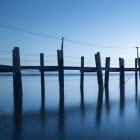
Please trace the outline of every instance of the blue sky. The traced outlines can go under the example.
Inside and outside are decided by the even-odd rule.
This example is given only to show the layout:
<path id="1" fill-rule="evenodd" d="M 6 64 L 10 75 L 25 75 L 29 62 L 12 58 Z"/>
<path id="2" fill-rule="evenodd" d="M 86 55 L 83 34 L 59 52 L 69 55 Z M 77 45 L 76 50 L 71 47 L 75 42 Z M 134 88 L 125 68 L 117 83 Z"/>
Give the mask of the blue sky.
<path id="1" fill-rule="evenodd" d="M 134 65 L 132 61 L 136 55 L 136 51 L 135 47 L 140 45 L 140 17 L 139 19 L 140 7 L 139 9 L 140 1 L 138 0 L 19 0 L 0 0 L 0 23 L 34 32 L 57 37 L 60 38 L 64 36 L 65 40 L 74 40 L 82 42 L 94 44 L 92 46 L 76 44 L 70 42 L 64 41 L 64 52 L 67 60 L 66 64 L 76 65 L 79 64 L 79 57 L 83 55 L 88 58 L 86 60 L 87 64 L 93 65 L 91 61 L 94 61 L 94 55 L 97 51 L 101 51 L 102 61 L 104 65 L 104 59 L 106 56 L 110 56 L 112 61 L 111 62 L 112 65 L 118 65 L 118 57 L 122 57 L 126 59 L 126 65 Z M 60 48 L 61 42 L 60 40 L 55 40 L 41 37 L 26 33 L 13 30 L 6 28 L 0 26 L 0 51 L 10 52 L 14 46 L 19 46 L 22 54 L 38 54 L 43 51 L 47 55 L 52 55 L 45 58 L 50 62 L 45 62 L 48 64 L 55 64 L 54 59 L 56 59 L 55 54 L 56 56 L 56 50 Z M 38 56 L 32 55 L 32 57 L 26 59 L 35 59 L 32 63 L 35 63 L 35 60 L 40 58 Z M 73 58 L 70 56 L 75 56 Z"/>

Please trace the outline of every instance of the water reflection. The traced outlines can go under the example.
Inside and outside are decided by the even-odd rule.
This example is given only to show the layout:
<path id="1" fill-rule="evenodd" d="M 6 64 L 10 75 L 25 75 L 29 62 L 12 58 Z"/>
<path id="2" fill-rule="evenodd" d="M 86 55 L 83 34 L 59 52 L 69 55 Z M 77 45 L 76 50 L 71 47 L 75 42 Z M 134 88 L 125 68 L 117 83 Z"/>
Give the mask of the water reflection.
<path id="1" fill-rule="evenodd" d="M 102 112 L 102 108 L 103 98 L 103 90 L 101 89 L 99 89 L 98 93 L 98 97 L 96 111 L 96 123 L 97 125 L 100 124 Z"/>
<path id="2" fill-rule="evenodd" d="M 17 112 L 14 112 L 14 133 L 13 140 L 19 140 L 21 136 L 22 130 L 22 109 L 21 111 L 18 115 Z"/>
<path id="3" fill-rule="evenodd" d="M 108 86 L 105 86 L 105 103 L 107 112 L 111 111 L 110 110 L 110 105 L 109 94 L 109 90 Z"/>
<path id="4" fill-rule="evenodd" d="M 14 90 L 13 94 L 14 92 L 14 134 L 13 139 L 15 140 L 19 140 L 21 135 L 22 129 L 22 99 L 23 101 L 22 96 L 22 91 L 18 90 L 20 91 Z"/>
<path id="5" fill-rule="evenodd" d="M 120 113 L 121 115 L 124 114 L 125 106 L 125 85 L 120 85 Z"/>
<path id="6" fill-rule="evenodd" d="M 59 100 L 59 130 L 62 135 L 64 133 L 64 129 L 65 117 L 65 116 L 64 112 L 65 114 L 64 109 L 64 101 L 61 97 Z"/>
<path id="7" fill-rule="evenodd" d="M 69 118 L 71 119 L 74 113 L 76 113 L 77 120 L 75 121 L 78 124 L 75 130 L 79 130 L 82 124 L 83 126 L 86 125 L 86 127 L 91 127 L 89 123 L 86 122 L 92 121 L 90 122 L 96 121 L 95 131 L 93 132 L 97 131 L 103 127 L 106 127 L 103 125 L 110 122 L 114 125 L 112 119 L 113 121 L 114 116 L 112 116 L 114 112 L 119 109 L 120 116 L 123 114 L 127 104 L 125 106 L 125 88 L 124 86 L 120 86 L 120 97 L 119 106 L 118 104 L 118 100 L 117 103 L 114 108 L 114 101 L 112 104 L 110 97 L 110 91 L 108 87 L 105 87 L 105 105 L 103 108 L 103 98 L 104 94 L 102 90 L 99 90 L 98 95 L 97 101 L 97 105 L 91 105 L 90 107 L 85 106 L 84 90 L 84 88 L 80 89 L 81 94 L 80 103 L 78 106 L 78 110 L 74 105 L 74 108 L 69 111 L 65 112 L 64 104 L 64 100 L 60 99 L 59 102 L 59 110 L 56 111 L 52 113 L 48 112 L 47 115 L 45 109 L 45 100 L 42 99 L 41 102 L 40 110 L 40 114 L 36 114 L 39 119 L 35 122 L 32 120 L 30 120 L 34 122 L 32 123 L 39 123 L 39 128 L 37 124 L 35 129 L 40 129 L 40 123 L 41 125 L 41 131 L 45 136 L 47 132 L 48 133 L 53 132 L 56 134 L 57 132 L 59 137 L 59 134 L 63 140 L 64 135 L 65 137 L 66 131 L 64 130 L 70 130 L 68 129 L 73 127 L 72 122 Z M 22 112 L 20 116 L 19 114 L 19 110 L 17 114 L 15 110 L 14 123 L 14 138 L 12 139 L 16 140 L 20 139 L 22 132 Z M 140 109 L 140 99 L 138 96 L 138 86 L 136 86 L 135 93 L 135 100 L 138 105 L 139 111 Z M 93 110 L 90 110 L 95 112 L 91 112 L 95 115 L 96 118 L 93 118 L 90 111 L 89 112 L 87 111 L 91 108 Z M 49 121 L 46 124 L 46 115 Z M 111 128 L 108 129 L 112 129 L 113 126 L 107 126 Z M 44 133 L 43 129 L 48 131 Z M 119 117 L 115 113 L 115 117 Z M 71 134 L 72 133 L 67 131 L 67 132 Z M 128 120 L 130 116 L 126 119 Z M 56 128 L 58 132 L 55 131 Z M 48 134 L 50 135 L 48 136 L 52 135 L 54 134 Z M 133 101 L 134 105 L 136 104 Z M 127 110 L 124 112 L 127 113 Z M 94 107 L 96 106 L 96 110 Z M 85 115 L 86 113 L 86 117 L 84 117 Z M 118 122 L 120 121 L 118 118 Z M 96 125 L 98 129 L 96 129 Z"/>
<path id="8" fill-rule="evenodd" d="M 45 125 L 45 116 L 46 118 L 45 109 L 45 98 L 41 98 L 41 102 L 40 113 L 41 125 L 44 129 Z"/>
<path id="9" fill-rule="evenodd" d="M 80 90 L 81 92 L 81 96 L 80 105 L 80 109 L 82 117 L 84 117 L 85 113 L 85 109 L 84 96 L 84 90 L 83 86 Z"/>
<path id="10" fill-rule="evenodd" d="M 136 107 L 138 104 L 138 86 L 139 85 L 135 84 L 135 101 Z"/>

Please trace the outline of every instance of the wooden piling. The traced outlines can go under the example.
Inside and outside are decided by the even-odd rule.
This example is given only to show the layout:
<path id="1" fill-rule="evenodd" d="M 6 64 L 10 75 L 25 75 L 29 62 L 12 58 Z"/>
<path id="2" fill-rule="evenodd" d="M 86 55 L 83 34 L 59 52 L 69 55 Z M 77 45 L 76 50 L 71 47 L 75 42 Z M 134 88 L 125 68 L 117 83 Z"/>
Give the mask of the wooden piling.
<path id="1" fill-rule="evenodd" d="M 110 61 L 110 57 L 106 57 L 105 71 L 105 85 L 104 83 L 105 89 L 105 96 L 106 108 L 108 112 L 110 108 L 109 101 L 109 75 Z"/>
<path id="2" fill-rule="evenodd" d="M 120 86 L 124 86 L 125 85 L 124 78 L 125 80 L 124 69 L 124 59 L 123 58 L 119 58 L 119 62 L 120 70 Z"/>
<path id="3" fill-rule="evenodd" d="M 138 59 L 136 57 L 135 60 L 135 85 L 138 85 L 138 81 L 137 70 Z"/>
<path id="4" fill-rule="evenodd" d="M 98 51 L 96 55 L 95 53 L 95 58 L 97 73 L 97 77 L 99 89 L 101 91 L 103 91 L 103 79 L 102 72 L 101 61 L 100 54 Z M 99 91 L 99 93 L 100 93 L 100 92 Z"/>
<path id="5" fill-rule="evenodd" d="M 41 81 L 41 107 L 43 111 L 45 107 L 45 84 L 44 71 L 44 55 L 42 52 L 40 55 L 40 67 Z"/>
<path id="6" fill-rule="evenodd" d="M 125 82 L 124 79 L 125 81 L 124 68 L 124 59 L 123 58 L 119 58 L 120 74 L 120 111 L 122 114 L 124 110 L 125 98 Z"/>
<path id="7" fill-rule="evenodd" d="M 80 79 L 80 83 L 81 97 L 82 102 L 84 99 L 84 93 L 83 95 L 84 91 L 83 93 L 84 87 L 84 72 L 85 71 L 81 70 Z M 84 69 L 84 56 L 82 56 L 81 59 L 81 69 Z"/>
<path id="8" fill-rule="evenodd" d="M 58 64 L 59 72 L 58 70 L 59 78 L 59 89 L 60 93 L 59 91 L 60 95 L 60 100 L 62 106 L 64 103 L 64 67 L 63 69 L 64 65 L 63 62 L 64 64 L 63 55 L 63 51 L 61 50 L 57 50 L 57 54 Z"/>
<path id="9" fill-rule="evenodd" d="M 109 75 L 110 61 L 110 57 L 106 57 L 106 61 L 105 70 L 105 87 L 108 87 L 109 83 Z"/>
<path id="10" fill-rule="evenodd" d="M 135 58 L 135 101 L 137 106 L 138 98 L 138 81 L 137 68 L 138 60 L 139 59 Z"/>
<path id="11" fill-rule="evenodd" d="M 13 50 L 13 88 L 14 104 L 14 113 L 15 111 L 16 115 L 20 115 L 22 112 L 22 83 L 21 74 L 20 63 L 20 59 L 19 48 L 17 47 L 16 46 Z"/>

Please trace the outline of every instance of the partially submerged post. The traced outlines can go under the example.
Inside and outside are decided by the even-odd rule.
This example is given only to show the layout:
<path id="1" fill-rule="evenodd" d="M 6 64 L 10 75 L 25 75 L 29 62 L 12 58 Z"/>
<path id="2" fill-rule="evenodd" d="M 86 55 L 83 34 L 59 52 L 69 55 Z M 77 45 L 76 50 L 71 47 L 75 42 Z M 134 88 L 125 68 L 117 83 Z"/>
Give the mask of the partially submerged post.
<path id="1" fill-rule="evenodd" d="M 109 112 L 109 88 L 108 90 L 109 82 L 109 75 L 110 61 L 110 57 L 106 57 L 105 71 L 105 85 L 104 83 L 105 89 L 105 95 L 106 107 Z"/>
<path id="2" fill-rule="evenodd" d="M 40 112 L 43 112 L 45 108 L 45 84 L 44 71 L 44 55 L 42 52 L 40 55 L 40 66 L 41 80 L 41 109 L 42 111 Z"/>
<path id="3" fill-rule="evenodd" d="M 80 73 L 81 71 L 80 80 L 80 84 L 81 96 L 81 100 L 83 103 L 84 99 L 84 93 L 83 95 L 84 91 L 83 93 L 84 87 L 83 88 L 84 84 L 84 56 L 82 56 L 81 59 L 81 69 Z"/>
<path id="4" fill-rule="evenodd" d="M 96 55 L 95 53 L 95 59 L 97 71 L 97 75 L 98 87 L 99 88 L 98 93 L 97 108 L 96 112 L 98 113 L 96 113 L 97 125 L 99 123 L 101 118 L 102 106 L 103 92 L 103 81 L 102 70 L 101 63 L 100 54 L 98 51 Z"/>
<path id="5" fill-rule="evenodd" d="M 125 86 L 124 77 L 125 79 L 124 74 L 124 59 L 123 58 L 119 58 L 119 62 L 120 70 L 120 87 L 124 87 Z"/>
<path id="6" fill-rule="evenodd" d="M 137 106 L 138 98 L 138 81 L 137 68 L 138 60 L 139 59 L 135 58 L 135 101 Z"/>
<path id="7" fill-rule="evenodd" d="M 13 88 L 14 104 L 14 111 L 16 115 L 21 115 L 22 111 L 22 85 L 21 72 L 20 63 L 20 59 L 19 48 L 17 47 L 16 46 L 13 50 Z"/>
<path id="8" fill-rule="evenodd" d="M 65 120 L 64 115 L 64 67 L 63 52 L 63 43 L 64 39 L 62 36 L 61 50 L 57 50 L 57 55 L 58 65 L 59 71 L 58 69 L 59 79 L 59 92 L 60 96 L 59 101 L 59 127 L 60 133 L 63 133 L 64 131 L 64 125 L 65 121 L 64 118 Z"/>
<path id="9" fill-rule="evenodd" d="M 64 107 L 64 71 L 63 64 L 64 66 L 63 61 L 64 63 L 63 58 L 63 51 L 61 50 L 57 50 L 57 54 L 58 64 L 59 72 L 58 70 L 59 78 L 59 88 L 60 98 L 61 106 Z"/>
<path id="10" fill-rule="evenodd" d="M 104 83 L 105 88 L 108 88 L 109 82 L 109 75 L 110 61 L 110 57 L 106 57 L 105 71 L 105 85 Z"/>
<path id="11" fill-rule="evenodd" d="M 124 106 L 125 102 L 124 104 L 125 100 L 125 90 L 124 92 L 125 88 L 125 83 L 124 78 L 125 80 L 124 69 L 124 59 L 123 58 L 119 58 L 120 74 L 120 111 L 123 112 L 124 110 Z"/>
<path id="12" fill-rule="evenodd" d="M 100 54 L 98 51 L 96 55 L 95 53 L 95 59 L 97 71 L 97 77 L 99 89 L 101 91 L 103 91 L 103 79 L 102 72 L 101 61 Z M 100 92 L 99 91 L 99 93 L 100 93 Z"/>

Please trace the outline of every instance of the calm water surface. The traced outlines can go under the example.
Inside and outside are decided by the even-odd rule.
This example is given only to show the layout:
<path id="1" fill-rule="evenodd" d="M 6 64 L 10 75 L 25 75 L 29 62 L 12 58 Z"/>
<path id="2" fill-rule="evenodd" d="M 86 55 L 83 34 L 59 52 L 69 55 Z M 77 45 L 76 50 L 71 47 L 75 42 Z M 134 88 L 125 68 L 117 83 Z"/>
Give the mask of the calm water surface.
<path id="1" fill-rule="evenodd" d="M 100 104 L 98 98 L 98 87 L 97 82 L 96 75 L 85 75 L 84 88 L 84 102 L 81 102 L 80 95 L 80 75 L 65 75 L 65 106 L 64 113 L 60 112 L 59 101 L 59 86 L 58 79 L 57 75 L 46 75 L 45 78 L 46 97 L 45 98 L 45 109 L 43 112 L 41 107 L 40 76 L 22 76 L 23 86 L 23 114 L 21 118 L 16 118 L 13 113 L 13 93 L 12 76 L 0 76 L 0 87 L 1 91 L 0 96 L 0 140 L 12 140 L 19 139 L 24 140 L 28 139 L 57 140 L 69 140 L 78 139 L 83 140 L 87 139 L 102 140 L 126 139 L 139 140 L 140 138 L 140 111 L 139 96 L 135 89 L 135 83 L 134 74 L 126 84 L 125 89 L 125 101 L 121 102 L 120 100 L 119 75 L 110 75 L 109 99 L 106 103 L 105 97 L 105 93 L 103 93 L 103 102 L 104 103 Z M 130 76 L 126 75 L 125 79 L 127 80 Z"/>

